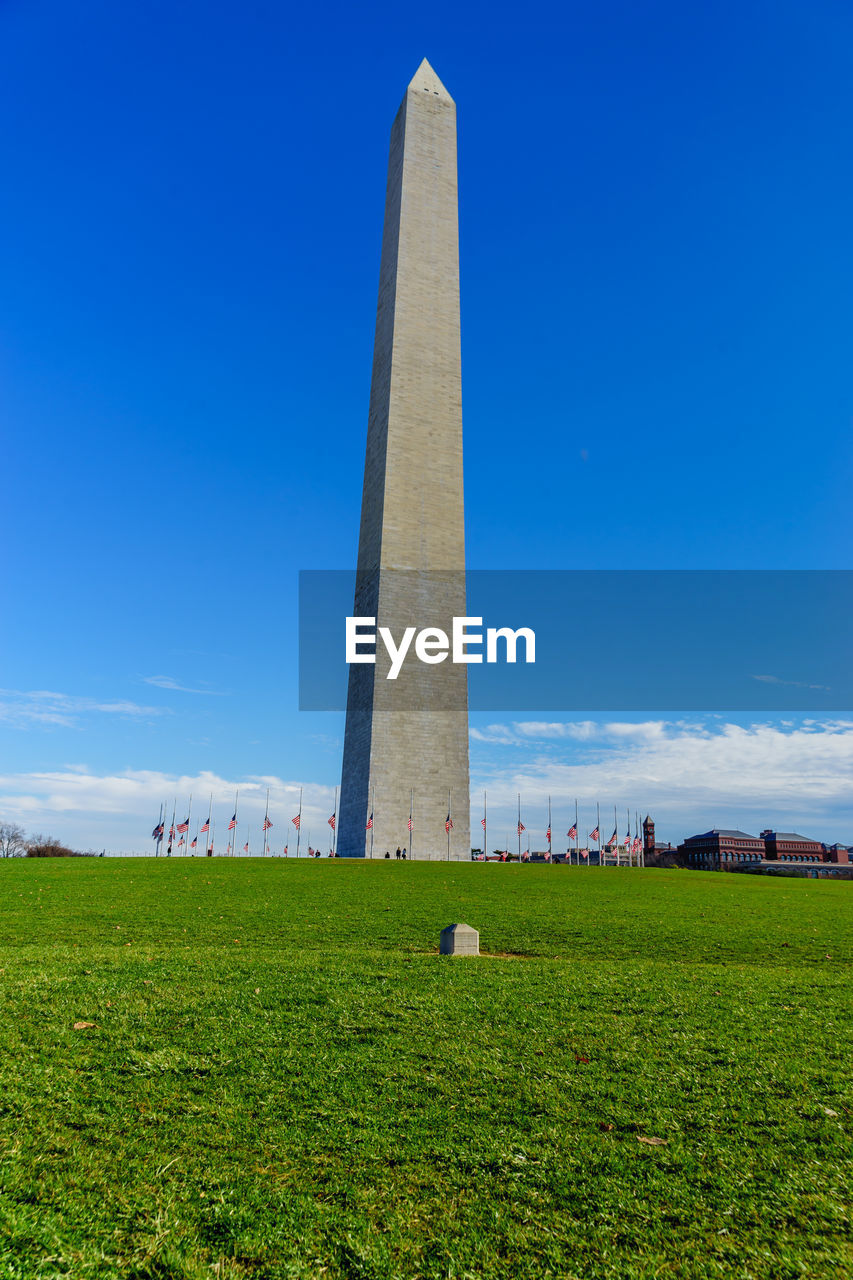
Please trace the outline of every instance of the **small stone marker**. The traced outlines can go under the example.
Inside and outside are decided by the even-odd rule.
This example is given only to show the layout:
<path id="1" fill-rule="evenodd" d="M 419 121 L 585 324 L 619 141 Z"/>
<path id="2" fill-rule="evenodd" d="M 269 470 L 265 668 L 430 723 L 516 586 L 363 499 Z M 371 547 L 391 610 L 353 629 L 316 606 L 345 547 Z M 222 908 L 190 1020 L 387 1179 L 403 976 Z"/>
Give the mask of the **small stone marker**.
<path id="1" fill-rule="evenodd" d="M 450 955 L 479 956 L 479 932 L 464 923 L 453 923 L 442 929 L 440 937 L 440 955 Z"/>

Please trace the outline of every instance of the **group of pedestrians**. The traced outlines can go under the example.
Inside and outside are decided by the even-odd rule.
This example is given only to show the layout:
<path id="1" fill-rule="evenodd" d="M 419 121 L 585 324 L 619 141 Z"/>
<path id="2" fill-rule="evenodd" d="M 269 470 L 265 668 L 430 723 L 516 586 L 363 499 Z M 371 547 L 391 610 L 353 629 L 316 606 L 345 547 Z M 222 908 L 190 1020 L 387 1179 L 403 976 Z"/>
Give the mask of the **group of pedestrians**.
<path id="1" fill-rule="evenodd" d="M 405 847 L 401 849 L 398 845 L 396 850 L 395 857 L 398 860 L 407 860 L 407 852 Z M 386 850 L 384 857 L 386 859 L 390 859 L 390 852 Z"/>

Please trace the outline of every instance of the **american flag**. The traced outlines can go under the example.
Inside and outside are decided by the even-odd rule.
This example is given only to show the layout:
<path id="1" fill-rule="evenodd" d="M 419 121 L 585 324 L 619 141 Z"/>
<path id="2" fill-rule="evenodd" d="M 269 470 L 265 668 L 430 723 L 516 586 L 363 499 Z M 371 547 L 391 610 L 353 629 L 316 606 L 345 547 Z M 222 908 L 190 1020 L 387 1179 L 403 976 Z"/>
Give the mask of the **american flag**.
<path id="1" fill-rule="evenodd" d="M 297 815 L 291 819 L 294 826 L 299 830 L 301 823 L 301 815 Z"/>
<path id="2" fill-rule="evenodd" d="M 184 845 L 185 841 L 182 835 L 177 846 L 179 848 Z"/>
<path id="3" fill-rule="evenodd" d="M 608 842 L 611 846 L 615 846 L 618 842 L 618 828 L 615 828 L 613 834 Z"/>
<path id="4" fill-rule="evenodd" d="M 366 823 L 366 830 L 372 830 L 374 821 L 374 816 L 372 811 Z"/>
<path id="5" fill-rule="evenodd" d="M 310 845 L 308 848 L 308 856 L 313 858 L 314 856 L 314 850 Z"/>
<path id="6" fill-rule="evenodd" d="M 229 831 L 234 829 L 236 826 L 237 816 L 236 810 L 230 821 L 227 828 Z"/>
<path id="7" fill-rule="evenodd" d="M 577 825 L 573 824 L 567 833 L 570 840 L 574 840 L 577 839 L 578 832 Z"/>
<path id="8" fill-rule="evenodd" d="M 336 825 L 336 815 L 334 814 L 329 817 L 327 821 L 333 831 Z"/>
<path id="9" fill-rule="evenodd" d="M 632 844 L 632 851 L 635 855 L 640 851 L 641 843 L 639 837 L 635 837 Z"/>
<path id="10" fill-rule="evenodd" d="M 589 833 L 589 838 L 598 842 L 600 841 L 600 833 L 597 825 L 593 831 Z"/>
<path id="11" fill-rule="evenodd" d="M 169 832 L 169 840 L 170 842 L 174 839 L 175 835 L 175 829 L 174 824 L 171 824 Z"/>
<path id="12" fill-rule="evenodd" d="M 189 819 L 187 819 L 177 825 L 177 832 L 181 834 L 185 834 L 188 830 L 189 823 Z"/>
<path id="13" fill-rule="evenodd" d="M 453 827 L 453 822 L 449 812 L 448 813 L 445 825 L 445 829 L 448 834 Z"/>
<path id="14" fill-rule="evenodd" d="M 630 828 L 626 834 L 624 843 L 626 848 L 631 848 L 631 839 Z"/>
<path id="15" fill-rule="evenodd" d="M 283 851 L 285 857 L 287 857 L 288 853 L 288 845 L 286 844 Z"/>
<path id="16" fill-rule="evenodd" d="M 546 832 L 546 839 L 550 845 L 552 837 L 551 826 L 549 825 Z"/>
<path id="17" fill-rule="evenodd" d="M 269 819 L 267 815 L 264 820 L 263 827 L 263 831 L 265 832 L 270 829 L 274 825 Z"/>
<path id="18" fill-rule="evenodd" d="M 485 815 L 481 820 L 481 824 L 485 832 L 486 828 L 487 822 Z"/>
<path id="19" fill-rule="evenodd" d="M 205 821 L 205 822 L 200 829 L 201 834 L 207 833 L 209 831 L 210 823 L 209 819 Z"/>
<path id="20" fill-rule="evenodd" d="M 521 835 L 526 829 L 523 823 L 519 819 L 517 827 L 517 835 Z"/>
<path id="21" fill-rule="evenodd" d="M 583 849 L 579 851 L 581 852 L 582 857 L 587 858 L 589 857 L 589 850 L 587 849 Z"/>
<path id="22" fill-rule="evenodd" d="M 155 828 L 152 833 L 152 838 L 157 839 L 163 838 L 164 831 L 164 827 L 163 823 L 159 823 Z"/>
<path id="23" fill-rule="evenodd" d="M 412 832 L 413 828 L 413 818 L 410 816 L 408 820 L 408 828 L 409 832 Z"/>
<path id="24" fill-rule="evenodd" d="M 244 846 L 244 852 L 247 853 L 249 852 L 249 845 L 248 841 L 247 841 Z"/>
<path id="25" fill-rule="evenodd" d="M 198 837 L 196 837 L 190 842 L 190 846 L 191 848 L 195 848 L 197 847 L 197 843 Z"/>

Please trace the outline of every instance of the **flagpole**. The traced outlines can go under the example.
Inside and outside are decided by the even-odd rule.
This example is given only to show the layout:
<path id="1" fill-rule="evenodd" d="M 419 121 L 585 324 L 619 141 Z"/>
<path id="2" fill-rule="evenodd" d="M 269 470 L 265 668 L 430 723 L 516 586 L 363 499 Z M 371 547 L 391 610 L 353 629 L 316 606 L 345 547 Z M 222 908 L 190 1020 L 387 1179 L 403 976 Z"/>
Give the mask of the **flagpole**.
<path id="1" fill-rule="evenodd" d="M 371 824 L 370 849 L 370 858 L 373 859 L 374 855 L 375 814 L 375 783 L 372 788 Z"/>
<path id="2" fill-rule="evenodd" d="M 596 828 L 599 859 L 599 867 L 603 867 L 601 849 L 600 806 L 599 802 L 597 802 L 597 823 Z"/>
<path id="3" fill-rule="evenodd" d="M 159 850 L 162 839 L 162 833 L 161 829 L 164 823 L 163 806 L 163 802 L 161 802 L 160 811 L 160 816 L 158 820 L 157 831 L 157 836 L 155 840 L 155 858 L 159 856 Z"/>
<path id="4" fill-rule="evenodd" d="M 410 860 L 413 859 L 413 840 L 414 824 L 413 801 L 413 788 L 411 788 L 410 799 L 409 841 L 409 856 Z"/>
<path id="5" fill-rule="evenodd" d="M 450 860 L 450 840 L 451 818 L 451 803 L 452 791 L 449 789 L 448 798 L 448 819 L 446 825 L 447 851 L 446 860 Z"/>
<path id="6" fill-rule="evenodd" d="M 210 842 L 207 851 L 206 856 L 213 856 L 214 841 L 213 840 L 213 834 L 215 830 L 215 820 L 213 820 L 211 824 L 211 829 L 209 835 Z"/>
<path id="7" fill-rule="evenodd" d="M 176 806 L 176 797 L 174 797 L 173 804 L 173 816 L 170 828 L 170 832 L 169 843 L 167 847 L 167 857 L 171 857 L 171 851 L 175 830 Z"/>
<path id="8" fill-rule="evenodd" d="M 211 792 L 209 803 L 208 830 L 206 834 L 206 856 L 212 840 L 211 829 L 212 807 L 212 794 Z"/>
<path id="9" fill-rule="evenodd" d="M 189 849 L 189 835 L 191 814 L 192 798 L 192 793 L 190 793 L 188 809 L 187 826 L 185 852 L 185 856 L 187 856 Z"/>
<path id="10" fill-rule="evenodd" d="M 236 841 L 238 837 L 238 824 L 237 820 L 238 806 L 238 801 L 239 789 L 235 789 L 235 796 L 234 825 L 231 848 L 231 857 L 236 856 Z"/>
<path id="11" fill-rule="evenodd" d="M 296 857 L 298 860 L 299 853 L 301 830 L 302 799 L 303 797 L 303 789 L 301 786 L 300 789 L 299 810 L 298 813 L 299 821 L 297 825 L 297 840 Z"/>
<path id="12" fill-rule="evenodd" d="M 201 821 L 197 820 L 197 830 L 195 839 L 195 843 L 196 849 L 198 846 L 198 837 L 200 826 L 200 822 Z"/>
<path id="13" fill-rule="evenodd" d="M 579 838 L 578 815 L 578 801 L 576 797 L 575 807 L 576 809 L 575 832 L 576 860 L 579 864 Z"/>
<path id="14" fill-rule="evenodd" d="M 484 832 L 484 846 L 483 850 L 484 856 L 484 863 L 488 855 L 487 820 L 487 793 L 484 788 L 484 822 L 483 826 Z"/>
<path id="15" fill-rule="evenodd" d="M 337 819 L 337 799 L 338 789 L 336 785 L 335 789 L 334 810 L 335 825 L 332 827 L 333 832 L 332 851 L 336 857 L 337 829 L 336 823 Z"/>
<path id="16" fill-rule="evenodd" d="M 268 828 L 267 824 L 268 820 L 269 798 L 269 793 L 270 789 L 268 787 L 266 797 L 265 816 L 263 830 L 263 837 L 262 856 L 266 857 L 268 853 Z"/>
<path id="17" fill-rule="evenodd" d="M 549 794 L 548 801 L 548 841 L 549 861 L 551 860 L 552 848 L 552 825 L 551 802 L 551 798 Z"/>

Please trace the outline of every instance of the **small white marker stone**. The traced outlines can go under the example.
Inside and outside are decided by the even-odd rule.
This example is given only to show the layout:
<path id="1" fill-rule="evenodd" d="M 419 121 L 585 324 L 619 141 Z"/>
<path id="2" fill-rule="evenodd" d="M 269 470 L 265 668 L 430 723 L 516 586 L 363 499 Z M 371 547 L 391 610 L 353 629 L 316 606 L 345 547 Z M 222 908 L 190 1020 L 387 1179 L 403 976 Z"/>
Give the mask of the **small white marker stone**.
<path id="1" fill-rule="evenodd" d="M 442 929 L 440 937 L 440 955 L 479 956 L 479 932 L 464 923 L 453 923 Z"/>

